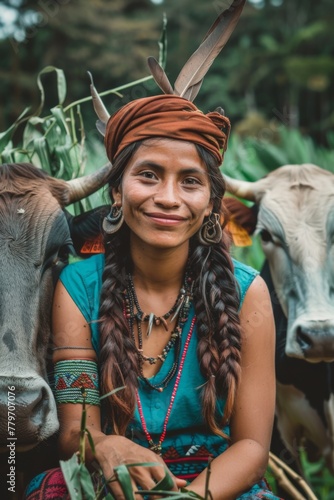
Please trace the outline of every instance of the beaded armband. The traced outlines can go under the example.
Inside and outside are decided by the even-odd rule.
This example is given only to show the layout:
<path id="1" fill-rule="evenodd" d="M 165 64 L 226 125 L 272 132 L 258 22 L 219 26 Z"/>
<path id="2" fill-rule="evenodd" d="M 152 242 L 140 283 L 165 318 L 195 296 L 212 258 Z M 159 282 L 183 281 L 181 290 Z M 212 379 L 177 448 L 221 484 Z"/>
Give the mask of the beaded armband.
<path id="1" fill-rule="evenodd" d="M 84 400 L 82 392 L 83 388 L 85 392 L 85 402 L 90 405 L 100 405 L 100 401 L 98 373 L 97 363 L 95 361 L 75 359 L 76 360 L 65 360 L 56 362 L 54 368 L 54 387 L 55 399 L 58 404 L 65 403 L 83 403 Z"/>

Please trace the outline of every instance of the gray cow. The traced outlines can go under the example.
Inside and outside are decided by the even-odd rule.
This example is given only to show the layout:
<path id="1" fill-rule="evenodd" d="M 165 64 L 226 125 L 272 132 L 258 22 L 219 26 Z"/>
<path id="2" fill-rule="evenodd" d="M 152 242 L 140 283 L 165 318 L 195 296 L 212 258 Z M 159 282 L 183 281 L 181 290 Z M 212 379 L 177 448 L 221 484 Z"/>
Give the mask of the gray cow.
<path id="1" fill-rule="evenodd" d="M 274 308 L 277 330 L 276 364 L 277 380 L 277 424 L 285 446 L 297 459 L 299 446 L 304 446 L 311 461 L 323 456 L 329 468 L 334 474 L 334 289 L 334 175 L 313 164 L 283 166 L 256 182 L 252 183 L 226 178 L 228 191 L 241 198 L 255 202 L 254 207 L 236 211 L 234 202 L 230 204 L 231 214 L 244 224 L 257 214 L 256 230 L 260 235 L 270 271 L 266 279 L 273 285 Z M 265 320 L 267 307 L 263 304 L 263 320 Z"/>
<path id="2" fill-rule="evenodd" d="M 0 164 L 0 451 L 8 452 L 8 438 L 15 438 L 16 451 L 24 451 L 32 448 L 55 433 L 59 429 L 55 402 L 48 384 L 46 369 L 47 348 L 50 335 L 50 316 L 54 281 L 71 244 L 70 230 L 62 208 L 87 196 L 98 189 L 105 183 L 110 168 L 110 164 L 87 177 L 66 182 L 52 178 L 30 164 Z"/>

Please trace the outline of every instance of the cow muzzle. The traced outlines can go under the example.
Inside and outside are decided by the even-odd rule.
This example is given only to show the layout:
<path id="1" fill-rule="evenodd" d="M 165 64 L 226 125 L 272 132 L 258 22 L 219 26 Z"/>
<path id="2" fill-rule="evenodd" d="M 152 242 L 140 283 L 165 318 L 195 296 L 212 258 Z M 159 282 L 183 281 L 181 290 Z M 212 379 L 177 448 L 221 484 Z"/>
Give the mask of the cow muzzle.
<path id="1" fill-rule="evenodd" d="M 286 353 L 288 356 L 300 358 L 310 362 L 332 362 L 334 359 L 334 320 L 313 320 L 299 319 L 294 324 L 288 335 L 286 347 Z"/>
<path id="2" fill-rule="evenodd" d="M 40 377 L 30 377 L 26 378 L 18 377 L 13 377 L 7 378 L 2 376 L 0 379 L 0 448 L 4 449 L 9 442 L 14 442 L 18 451 L 24 451 L 32 448 L 42 441 L 48 438 L 58 430 L 59 425 L 57 417 L 56 407 L 53 395 L 47 383 Z"/>

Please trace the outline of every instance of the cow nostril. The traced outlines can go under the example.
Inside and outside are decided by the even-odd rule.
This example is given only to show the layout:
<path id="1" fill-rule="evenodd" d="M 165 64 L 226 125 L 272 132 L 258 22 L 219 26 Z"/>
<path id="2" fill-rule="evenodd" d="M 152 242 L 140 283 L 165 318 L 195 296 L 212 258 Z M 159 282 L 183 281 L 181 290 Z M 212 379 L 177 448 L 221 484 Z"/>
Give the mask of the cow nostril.
<path id="1" fill-rule="evenodd" d="M 296 333 L 296 337 L 297 341 L 301 348 L 303 352 L 308 350 L 312 348 L 313 346 L 313 342 L 311 337 L 304 331 L 303 331 L 301 327 L 298 327 Z"/>
<path id="2" fill-rule="evenodd" d="M 33 404 L 33 408 L 31 410 L 30 418 L 33 423 L 37 426 L 42 425 L 49 407 L 49 398 L 46 389 L 42 387 L 37 398 L 36 399 Z"/>

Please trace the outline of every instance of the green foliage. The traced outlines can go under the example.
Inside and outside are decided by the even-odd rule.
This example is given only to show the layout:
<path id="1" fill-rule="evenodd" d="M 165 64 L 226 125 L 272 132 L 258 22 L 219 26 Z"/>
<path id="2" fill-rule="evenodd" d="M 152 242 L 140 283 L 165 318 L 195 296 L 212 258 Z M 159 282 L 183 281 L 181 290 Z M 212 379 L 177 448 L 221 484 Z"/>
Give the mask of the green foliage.
<path id="1" fill-rule="evenodd" d="M 76 499 L 80 500 L 85 499 L 94 499 L 96 498 L 94 489 L 90 475 L 88 470 L 83 462 L 79 462 L 78 459 L 77 454 L 74 454 L 69 460 L 65 461 L 60 461 L 60 465 L 71 499 Z"/>
<path id="2" fill-rule="evenodd" d="M 229 176 L 249 181 L 253 181 L 257 180 L 265 175 L 269 172 L 283 165 L 292 164 L 313 163 L 329 171 L 334 172 L 334 149 L 329 149 L 321 146 L 317 146 L 311 138 L 302 134 L 300 130 L 276 124 L 272 122 L 267 122 L 260 131 L 259 129 L 256 137 L 251 137 L 251 130 L 248 131 L 248 137 L 243 130 L 245 137 L 241 137 L 236 133 L 231 135 L 227 151 L 225 155 L 222 171 Z M 333 134 L 328 134 L 328 142 L 333 141 Z M 269 136 L 269 140 L 260 138 Z"/>
<path id="3" fill-rule="evenodd" d="M 34 108 L 39 98 L 34 76 L 44 67 L 61 65 L 72 84 L 68 90 L 68 102 L 87 95 L 86 70 L 91 70 L 94 74 L 99 90 L 118 86 L 125 82 L 145 77 L 148 73 L 146 58 L 151 55 L 156 56 L 161 21 L 164 11 L 168 19 L 169 52 L 167 72 L 172 84 L 186 60 L 198 46 L 218 12 L 229 5 L 228 0 L 215 0 L 211 2 L 186 0 L 163 0 L 160 5 L 148 0 L 106 0 L 67 2 L 22 0 L 18 1 L 6 0 L 3 5 L 11 5 L 18 15 L 13 34 L 0 41 L 0 54 L 2 66 L 0 129 L 6 129 L 29 101 Z M 235 32 L 207 75 L 196 102 L 203 111 L 212 110 L 220 104 L 235 124 L 250 110 L 257 110 L 270 119 L 280 113 L 284 124 L 303 127 L 305 132 L 325 143 L 328 130 L 334 126 L 334 106 L 330 91 L 334 84 L 334 79 L 332 26 L 334 17 L 334 3 L 329 0 L 318 2 L 310 0 L 283 0 L 256 2 L 248 1 Z M 126 92 L 123 101 L 159 92 L 155 84 L 145 84 Z M 57 99 L 55 90 L 50 88 L 47 106 L 53 107 Z M 119 101 L 107 101 L 107 109 L 118 107 Z"/>
<path id="4" fill-rule="evenodd" d="M 261 178 L 273 170 L 283 165 L 292 164 L 313 163 L 334 173 L 334 147 L 330 149 L 316 145 L 311 138 L 302 134 L 299 130 L 290 128 L 270 122 L 262 122 L 263 128 L 258 131 L 257 137 L 251 137 L 252 129 L 247 132 L 244 128 L 242 137 L 232 133 L 221 171 L 231 177 L 253 182 Z M 264 257 L 258 235 L 252 237 L 253 244 L 249 247 L 232 247 L 232 253 L 235 258 L 255 268 L 260 270 L 264 261 Z M 334 136 L 330 133 L 327 141 L 334 146 Z M 273 139 L 276 143 L 260 138 L 264 136 Z"/>
<path id="5" fill-rule="evenodd" d="M 304 452 L 301 449 L 301 461 L 306 480 L 311 484 L 314 491 L 318 499 L 334 500 L 334 478 L 333 476 L 326 467 L 323 459 L 317 462 L 311 463 L 308 462 Z"/>
<path id="6" fill-rule="evenodd" d="M 122 489 L 124 496 L 126 500 L 135 500 L 130 473 L 131 467 L 153 467 L 151 466 L 164 467 L 160 462 L 144 463 L 124 464 L 114 467 L 114 474 L 112 478 L 104 478 L 101 469 L 93 473 L 95 484 L 95 489 L 92 477 L 85 464 L 85 437 L 86 435 L 93 454 L 95 456 L 95 446 L 91 435 L 86 426 L 86 412 L 85 391 L 82 387 L 82 393 L 84 398 L 80 430 L 80 435 L 79 452 L 74 454 L 69 460 L 59 462 L 70 496 L 71 500 L 114 500 L 110 492 L 106 492 L 106 484 L 117 480 Z M 207 486 L 207 491 L 204 499 L 195 493 L 182 489 L 179 491 L 171 491 L 175 484 L 166 468 L 165 475 L 151 490 L 142 490 L 141 494 L 150 497 L 150 496 L 159 495 L 163 498 L 177 500 L 185 500 L 190 499 L 207 500 L 210 494 Z M 103 399 L 113 393 L 123 389 L 123 386 L 101 397 Z M 208 478 L 210 473 L 210 467 L 208 470 Z"/>
<path id="7" fill-rule="evenodd" d="M 29 115 L 30 108 L 26 108 L 24 111 L 8 129 L 0 134 L 0 163 L 29 162 L 42 169 L 53 177 L 68 180 L 75 178 L 101 167 L 107 160 L 104 149 L 99 147 L 100 143 L 95 139 L 96 131 L 87 139 L 81 108 L 82 104 L 92 99 L 87 97 L 64 106 L 67 88 L 65 75 L 63 70 L 52 66 L 47 66 L 38 74 L 37 85 L 40 91 L 40 102 L 34 113 Z M 44 110 L 46 94 L 42 79 L 43 75 L 52 73 L 56 74 L 57 93 L 57 105 L 51 108 L 46 116 L 40 116 Z M 73 205 L 72 210 L 75 214 L 80 213 L 102 203 L 101 193 L 95 193 L 92 196 Z M 120 96 L 120 91 L 133 87 L 152 78 L 147 76 L 146 78 L 132 82 L 104 92 L 100 95 L 114 94 Z M 165 63 L 166 52 L 164 36 L 165 32 L 165 24 L 160 42 L 161 64 Z M 23 139 L 14 145 L 14 137 L 19 131 Z"/>

